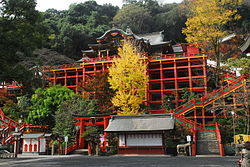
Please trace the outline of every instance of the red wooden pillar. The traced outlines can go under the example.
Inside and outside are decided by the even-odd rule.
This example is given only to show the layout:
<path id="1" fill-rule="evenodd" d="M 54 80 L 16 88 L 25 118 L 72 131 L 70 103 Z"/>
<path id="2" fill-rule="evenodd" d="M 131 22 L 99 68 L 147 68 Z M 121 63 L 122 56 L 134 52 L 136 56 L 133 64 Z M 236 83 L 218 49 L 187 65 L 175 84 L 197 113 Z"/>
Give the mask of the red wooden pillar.
<path id="1" fill-rule="evenodd" d="M 91 156 L 92 154 L 92 145 L 90 141 L 88 141 L 88 155 Z"/>
<path id="2" fill-rule="evenodd" d="M 85 67 L 83 62 L 82 75 L 82 83 L 85 83 L 86 80 Z M 84 91 L 81 91 L 81 95 L 84 96 L 85 95 Z"/>
<path id="3" fill-rule="evenodd" d="M 107 140 L 106 142 L 107 139 L 107 135 L 108 136 L 107 132 L 104 132 L 104 144 L 103 142 L 104 147 L 103 145 L 103 150 L 106 151 Z M 104 130 L 108 127 L 109 121 L 109 119 L 108 118 L 104 118 Z"/>
<path id="4" fill-rule="evenodd" d="M 197 108 L 195 106 L 194 111 L 194 121 L 197 122 Z M 196 100 L 194 99 L 195 104 L 196 102 Z"/>
<path id="5" fill-rule="evenodd" d="M 204 127 L 206 123 L 205 120 L 205 110 L 203 106 L 202 108 L 202 123 Z M 204 101 L 203 100 L 203 102 L 204 102 Z"/>
<path id="6" fill-rule="evenodd" d="M 192 156 L 196 156 L 196 125 L 194 125 L 193 134 L 193 138 L 192 151 Z"/>
<path id="7" fill-rule="evenodd" d="M 76 72 L 76 86 L 75 93 L 77 94 L 78 93 L 79 81 L 79 71 L 76 69 L 75 68 Z"/>
<path id="8" fill-rule="evenodd" d="M 188 76 L 189 80 L 188 78 L 189 82 L 189 87 L 191 92 L 193 90 L 192 79 L 192 73 L 191 64 L 191 60 L 192 59 L 188 58 Z"/>
<path id="9" fill-rule="evenodd" d="M 164 91 L 163 77 L 163 72 L 162 65 L 162 61 L 160 61 L 160 79 L 161 91 L 160 89 L 161 97 L 161 101 L 162 105 L 164 102 L 164 94 L 163 89 Z"/>
<path id="10" fill-rule="evenodd" d="M 145 89 L 146 93 L 145 94 L 145 105 L 147 110 L 149 110 L 150 106 L 149 105 L 150 97 L 150 93 L 149 92 L 151 84 L 150 85 L 149 70 L 149 61 L 147 60 L 145 60 L 146 66 L 146 70 L 145 75 L 148 79 L 148 81 L 147 85 Z"/>
<path id="11" fill-rule="evenodd" d="M 38 153 L 40 153 L 40 146 L 41 144 L 40 139 L 42 138 L 38 138 Z M 46 142 L 45 140 L 45 144 L 46 146 Z"/>
<path id="12" fill-rule="evenodd" d="M 179 100 L 178 95 L 178 79 L 177 81 L 178 76 L 177 69 L 176 60 L 174 60 L 174 75 L 175 79 L 174 77 L 175 85 L 175 92 L 176 94 L 175 97 L 177 105 L 176 103 L 177 107 L 179 103 L 178 100 Z"/>
<path id="13" fill-rule="evenodd" d="M 204 82 L 204 90 L 206 96 L 207 94 L 207 61 L 206 63 L 207 60 L 205 55 L 203 58 L 203 68 Z"/>
<path id="14" fill-rule="evenodd" d="M 84 130 L 84 120 L 82 119 L 80 119 L 80 128 L 79 141 L 79 148 L 84 148 L 84 140 L 83 136 Z"/>
<path id="15" fill-rule="evenodd" d="M 68 71 L 64 70 L 64 75 L 65 73 L 64 80 L 64 85 L 67 86 L 67 72 Z"/>
<path id="16" fill-rule="evenodd" d="M 53 76 L 54 80 L 53 85 L 56 85 L 56 74 L 54 70 L 53 72 Z"/>

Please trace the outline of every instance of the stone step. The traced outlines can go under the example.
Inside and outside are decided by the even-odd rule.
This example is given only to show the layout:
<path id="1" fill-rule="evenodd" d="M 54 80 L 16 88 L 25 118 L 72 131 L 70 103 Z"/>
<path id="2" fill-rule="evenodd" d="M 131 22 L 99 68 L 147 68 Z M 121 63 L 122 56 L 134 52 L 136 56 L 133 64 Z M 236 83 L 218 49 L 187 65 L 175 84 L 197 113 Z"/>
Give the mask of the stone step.
<path id="1" fill-rule="evenodd" d="M 219 148 L 218 142 L 197 142 L 197 154 L 200 155 L 205 155 L 218 154 L 220 153 Z"/>
<path id="2" fill-rule="evenodd" d="M 220 151 L 219 148 L 219 144 L 216 138 L 216 133 L 214 132 L 198 132 L 197 135 L 197 142 L 196 140 L 197 146 L 197 155 L 219 155 Z"/>
<path id="3" fill-rule="evenodd" d="M 77 154 L 88 155 L 88 149 L 77 149 L 75 150 L 69 154 Z"/>
<path id="4" fill-rule="evenodd" d="M 199 132 L 198 135 L 198 140 L 216 140 L 216 136 L 215 132 Z"/>

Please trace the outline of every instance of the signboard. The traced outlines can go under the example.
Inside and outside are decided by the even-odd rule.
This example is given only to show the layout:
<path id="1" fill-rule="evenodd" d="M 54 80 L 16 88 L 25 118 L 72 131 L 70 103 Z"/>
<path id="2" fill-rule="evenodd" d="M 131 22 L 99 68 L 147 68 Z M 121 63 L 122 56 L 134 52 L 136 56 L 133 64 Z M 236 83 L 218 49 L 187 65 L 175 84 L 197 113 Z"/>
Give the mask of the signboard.
<path id="1" fill-rule="evenodd" d="M 187 141 L 187 142 L 191 142 L 191 136 L 189 134 L 187 137 L 186 135 Z"/>
<path id="2" fill-rule="evenodd" d="M 68 136 L 65 136 L 64 139 L 65 142 L 68 142 Z"/>
<path id="3" fill-rule="evenodd" d="M 234 140 L 235 138 L 235 143 L 238 144 L 243 144 L 247 142 L 248 140 L 250 143 L 250 135 L 240 134 L 236 135 L 235 134 Z"/>

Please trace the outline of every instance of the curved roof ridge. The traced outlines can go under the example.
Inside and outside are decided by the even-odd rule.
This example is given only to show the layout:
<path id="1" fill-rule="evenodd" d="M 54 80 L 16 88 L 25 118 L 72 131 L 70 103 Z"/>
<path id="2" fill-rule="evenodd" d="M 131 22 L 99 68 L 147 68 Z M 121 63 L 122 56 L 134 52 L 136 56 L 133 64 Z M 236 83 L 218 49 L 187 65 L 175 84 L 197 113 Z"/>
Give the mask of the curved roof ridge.
<path id="1" fill-rule="evenodd" d="M 107 30 L 101 37 L 95 38 L 98 40 L 103 40 L 101 39 L 105 38 L 105 35 L 106 37 L 108 33 L 117 32 L 117 31 L 120 32 L 120 33 L 125 35 L 126 36 L 132 36 L 130 35 L 134 36 L 136 34 L 132 33 L 128 33 L 121 29 L 115 28 L 111 28 L 113 29 Z"/>

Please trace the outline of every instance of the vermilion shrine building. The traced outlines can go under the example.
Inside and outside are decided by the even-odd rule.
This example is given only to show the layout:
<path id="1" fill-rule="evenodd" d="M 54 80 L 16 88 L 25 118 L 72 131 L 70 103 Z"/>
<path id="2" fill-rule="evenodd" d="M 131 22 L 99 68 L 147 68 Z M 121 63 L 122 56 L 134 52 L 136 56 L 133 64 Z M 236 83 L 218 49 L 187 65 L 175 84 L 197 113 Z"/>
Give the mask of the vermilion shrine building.
<path id="1" fill-rule="evenodd" d="M 147 65 L 147 74 L 149 77 L 148 88 L 145 97 L 145 103 L 149 113 L 162 113 L 163 111 L 162 106 L 165 95 L 175 94 L 175 99 L 171 99 L 171 101 L 176 101 L 177 105 L 181 102 L 180 98 L 184 88 L 196 93 L 202 94 L 202 95 L 207 93 L 206 61 L 207 56 L 202 52 L 196 46 L 188 44 L 180 44 L 172 45 L 170 41 L 164 42 L 162 32 L 151 33 L 151 34 L 136 35 L 128 28 L 125 33 L 123 30 L 113 28 L 97 39 L 97 44 L 89 44 L 90 50 L 84 50 L 82 59 L 76 63 L 56 66 L 44 67 L 44 71 L 48 80 L 53 84 L 65 85 L 77 93 L 81 93 L 78 85 L 87 78 L 85 76 L 94 75 L 99 72 L 106 71 L 107 67 L 111 65 L 113 61 L 113 57 L 117 56 L 117 49 L 121 46 L 121 42 L 125 39 L 130 39 L 134 41 L 143 52 L 142 52 L 145 57 Z"/>
<path id="2" fill-rule="evenodd" d="M 125 31 L 113 28 L 104 33 L 104 35 L 98 38 L 96 44 L 89 44 L 89 50 L 84 50 L 82 59 L 76 63 L 56 66 L 44 67 L 45 76 L 50 83 L 64 85 L 78 93 L 82 93 L 78 85 L 87 80 L 88 76 L 92 76 L 100 72 L 107 71 L 108 67 L 112 64 L 113 58 L 117 56 L 117 49 L 120 47 L 123 40 L 133 40 L 136 45 L 141 49 L 144 59 L 147 64 L 147 74 L 149 79 L 147 89 L 145 96 L 145 103 L 148 113 L 154 114 L 167 112 L 161 107 L 166 99 L 168 103 L 174 103 L 178 107 L 172 110 L 175 121 L 188 128 L 192 135 L 192 155 L 203 154 L 215 154 L 224 155 L 224 151 L 218 123 L 212 122 L 218 118 L 225 118 L 229 117 L 234 119 L 235 115 L 231 115 L 241 108 L 241 114 L 245 114 L 245 110 L 249 112 L 249 106 L 246 110 L 242 104 L 247 101 L 246 93 L 249 93 L 249 81 L 245 76 L 237 77 L 228 73 L 224 78 L 225 83 L 222 87 L 209 93 L 207 91 L 207 56 L 197 46 L 189 44 L 178 44 L 172 45 L 170 41 L 163 41 L 163 37 L 162 32 L 140 35 L 136 35 L 129 29 Z M 105 130 L 108 126 L 111 115 L 105 115 L 97 116 L 75 116 L 75 119 L 80 120 L 77 124 L 80 128 L 79 140 L 77 144 L 71 146 L 70 150 L 84 147 L 84 141 L 82 137 L 85 125 L 94 125 L 89 120 L 101 120 L 101 122 L 95 122 L 96 125 L 103 125 Z M 184 89 L 188 90 L 200 95 L 200 98 L 195 98 L 183 104 L 181 99 Z M 249 46 L 249 40 L 243 46 L 245 51 Z M 123 134 L 133 140 L 134 134 Z M 174 96 L 173 98 L 164 99 L 165 95 Z M 160 133 L 155 136 L 160 142 Z M 133 151 L 134 144 L 128 152 Z M 149 134 L 142 134 L 147 138 Z M 133 128 L 131 128 L 129 133 L 133 132 Z M 104 132 L 104 138 L 108 134 Z M 123 148 L 122 141 L 120 147 Z"/>

